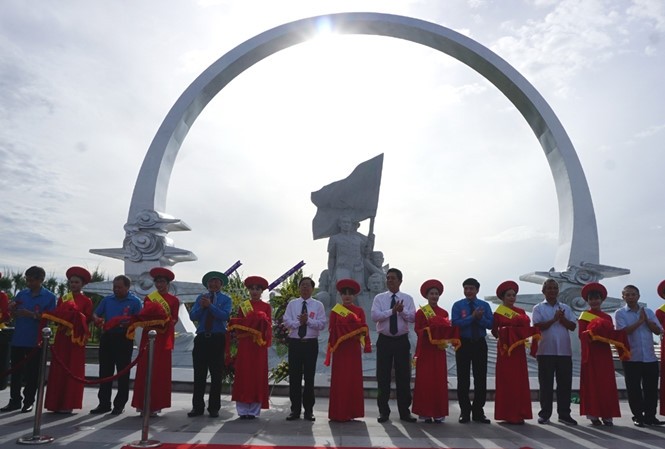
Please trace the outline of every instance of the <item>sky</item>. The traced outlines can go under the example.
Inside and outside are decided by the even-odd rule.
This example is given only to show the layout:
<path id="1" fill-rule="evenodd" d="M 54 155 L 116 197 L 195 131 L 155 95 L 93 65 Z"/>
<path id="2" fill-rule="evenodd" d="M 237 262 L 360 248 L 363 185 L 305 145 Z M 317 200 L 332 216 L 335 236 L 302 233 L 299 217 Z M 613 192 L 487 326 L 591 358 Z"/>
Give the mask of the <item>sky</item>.
<path id="1" fill-rule="evenodd" d="M 22 270 L 35 263 L 59 278 L 70 265 L 81 265 L 113 276 L 123 272 L 123 262 L 91 254 L 90 248 L 121 248 L 133 188 L 148 147 L 166 114 L 188 85 L 221 56 L 259 33 L 288 22 L 327 13 L 363 11 L 403 15 L 432 22 L 466 35 L 498 54 L 530 81 L 550 105 L 572 140 L 589 184 L 597 220 L 601 264 L 630 269 L 632 274 L 603 281 L 612 296 L 619 297 L 622 285 L 637 284 L 649 306 L 659 307 L 656 286 L 663 279 L 665 164 L 665 4 L 660 0 L 516 0 L 494 1 L 234 0 L 93 2 L 66 0 L 53 3 L 5 0 L 0 7 L 0 271 Z M 208 270 L 225 270 L 239 259 L 241 276 L 261 275 L 272 281 L 302 259 L 305 273 L 317 279 L 327 262 L 327 239 L 313 240 L 311 224 L 316 211 L 309 194 L 348 175 L 360 163 L 384 152 L 383 176 L 375 225 L 376 249 L 384 252 L 387 263 L 404 271 L 402 290 L 417 298 L 421 282 L 434 277 L 444 282 L 443 307 L 462 297 L 462 280 L 473 275 L 481 282 L 480 295 L 492 295 L 498 283 L 535 271 L 548 271 L 554 264 L 558 234 L 558 208 L 553 179 L 542 149 L 523 117 L 490 82 L 459 61 L 424 46 L 387 37 L 344 35 L 315 39 L 278 52 L 248 69 L 221 91 L 202 112 L 182 144 L 170 181 L 165 213 L 186 221 L 193 231 L 169 234 L 175 246 L 195 252 L 199 260 L 175 265 L 176 279 L 197 282 Z M 539 285 L 520 282 L 520 293 L 538 293 Z"/>

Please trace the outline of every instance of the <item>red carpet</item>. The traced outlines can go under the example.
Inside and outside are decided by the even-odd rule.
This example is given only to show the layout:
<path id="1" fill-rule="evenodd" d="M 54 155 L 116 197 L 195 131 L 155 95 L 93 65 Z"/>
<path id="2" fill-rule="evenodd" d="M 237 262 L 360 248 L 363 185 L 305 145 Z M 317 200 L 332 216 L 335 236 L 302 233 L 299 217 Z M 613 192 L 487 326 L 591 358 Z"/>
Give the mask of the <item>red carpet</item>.
<path id="1" fill-rule="evenodd" d="M 237 445 L 192 443 L 194 444 L 184 443 L 180 444 L 172 443 L 164 443 L 158 448 L 163 449 L 306 449 L 371 449 L 366 447 L 350 447 L 344 446 L 339 448 L 331 446 L 322 447 L 314 446 L 275 446 L 253 445 Z M 391 449 L 393 448 L 375 447 L 373 449 Z M 123 449 L 129 449 L 131 446 L 123 446 Z M 432 449 L 430 448 L 409 448 L 412 449 Z M 522 447 L 518 449 L 532 449 L 527 447 Z"/>

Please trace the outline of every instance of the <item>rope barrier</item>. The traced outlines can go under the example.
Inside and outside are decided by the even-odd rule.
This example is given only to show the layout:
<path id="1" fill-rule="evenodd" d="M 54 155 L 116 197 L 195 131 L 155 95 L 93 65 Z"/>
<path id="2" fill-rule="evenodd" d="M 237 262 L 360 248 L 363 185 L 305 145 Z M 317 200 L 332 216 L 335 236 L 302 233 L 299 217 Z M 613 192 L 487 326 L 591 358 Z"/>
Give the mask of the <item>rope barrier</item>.
<path id="1" fill-rule="evenodd" d="M 94 385 L 113 381 L 126 374 L 136 365 L 148 346 L 147 342 L 140 348 L 136 358 L 131 363 L 114 375 L 104 378 L 91 380 L 80 377 L 71 372 L 71 371 L 58 355 L 54 347 L 51 348 L 52 359 L 59 364 L 61 368 L 75 380 L 86 385 Z"/>

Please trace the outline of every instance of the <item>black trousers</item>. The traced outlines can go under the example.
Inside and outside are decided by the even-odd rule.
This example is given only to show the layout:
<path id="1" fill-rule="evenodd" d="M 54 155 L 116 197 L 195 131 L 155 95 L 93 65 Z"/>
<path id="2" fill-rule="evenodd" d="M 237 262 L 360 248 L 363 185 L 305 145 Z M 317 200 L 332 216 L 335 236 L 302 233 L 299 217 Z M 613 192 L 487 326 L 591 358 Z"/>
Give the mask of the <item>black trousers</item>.
<path id="1" fill-rule="evenodd" d="M 101 335 L 99 349 L 99 377 L 104 378 L 112 376 L 117 372 L 121 371 L 131 363 L 131 359 L 133 348 L 133 340 L 127 339 L 124 332 L 116 333 L 107 333 Z M 117 392 L 113 402 L 113 408 L 123 409 L 128 400 L 129 394 L 129 371 L 124 375 L 117 378 Z M 99 385 L 98 398 L 100 407 L 111 407 L 112 386 L 113 382 L 104 382 Z"/>
<path id="2" fill-rule="evenodd" d="M 389 416 L 391 411 L 389 405 L 391 385 L 391 372 L 394 366 L 395 375 L 396 394 L 398 409 L 401 418 L 410 415 L 410 408 L 412 400 L 411 391 L 411 370 L 410 343 L 407 334 L 396 337 L 379 334 L 376 346 L 377 350 L 376 373 L 378 389 L 377 402 L 380 415 Z"/>
<path id="3" fill-rule="evenodd" d="M 10 347 L 11 337 L 13 333 L 13 329 L 8 329 L 0 329 L 0 390 L 4 390 L 8 384 L 8 376 L 3 376 L 2 373 L 6 372 L 10 367 Z"/>
<path id="4" fill-rule="evenodd" d="M 203 411 L 205 407 L 204 397 L 206 388 L 206 380 L 209 372 L 210 376 L 210 389 L 208 399 L 208 411 L 213 413 L 218 412 L 221 407 L 221 390 L 224 365 L 225 347 L 225 334 L 221 333 L 201 333 L 196 335 L 194 342 L 194 348 L 192 354 L 193 359 L 194 383 L 192 402 L 192 409 L 198 411 Z"/>
<path id="5" fill-rule="evenodd" d="M 289 338 L 289 345 L 288 361 L 289 365 L 289 395 L 291 403 L 291 412 L 299 415 L 302 407 L 305 414 L 312 414 L 315 401 L 314 390 L 314 378 L 318 353 L 318 339 L 314 338 L 310 339 L 299 339 Z M 301 385 L 304 377 L 304 387 Z"/>
<path id="6" fill-rule="evenodd" d="M 462 415 L 476 417 L 480 418 L 484 416 L 484 406 L 486 402 L 487 382 L 487 371 L 488 349 L 485 337 L 480 339 L 461 339 L 462 344 L 455 354 L 456 358 L 457 376 L 457 387 L 458 401 Z M 474 386 L 474 398 L 472 404 L 470 398 L 470 384 L 471 370 L 473 370 Z"/>
<path id="7" fill-rule="evenodd" d="M 21 404 L 21 389 L 23 381 L 25 380 L 25 387 L 23 390 L 23 401 L 24 405 L 30 405 L 34 403 L 36 394 L 38 387 L 38 377 L 40 366 L 42 349 L 40 348 L 25 365 L 11 374 L 10 393 L 10 403 L 16 405 Z M 19 347 L 11 346 L 10 353 L 12 367 L 18 366 L 35 348 L 29 347 Z"/>
<path id="8" fill-rule="evenodd" d="M 572 366 L 572 356 L 541 355 L 537 356 L 538 364 L 538 374 L 540 393 L 540 405 L 541 409 L 538 414 L 540 418 L 548 419 L 552 416 L 553 408 L 553 403 L 554 381 L 556 379 L 557 412 L 559 417 L 569 417 L 571 412 Z"/>
<path id="9" fill-rule="evenodd" d="M 658 397 L 659 366 L 657 362 L 633 362 L 627 361 L 622 363 L 624 371 L 625 381 L 630 409 L 635 419 L 646 421 L 653 421 L 656 417 Z"/>

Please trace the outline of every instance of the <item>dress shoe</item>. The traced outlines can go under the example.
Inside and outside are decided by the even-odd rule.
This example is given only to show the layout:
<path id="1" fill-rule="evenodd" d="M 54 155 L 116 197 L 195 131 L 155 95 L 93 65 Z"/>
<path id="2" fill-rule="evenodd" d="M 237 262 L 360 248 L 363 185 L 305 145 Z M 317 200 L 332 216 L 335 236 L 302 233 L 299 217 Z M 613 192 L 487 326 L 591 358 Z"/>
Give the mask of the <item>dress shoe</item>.
<path id="1" fill-rule="evenodd" d="M 209 410 L 208 412 L 210 417 L 215 418 L 219 417 L 219 412 L 217 411 L 211 411 Z"/>
<path id="2" fill-rule="evenodd" d="M 664 425 L 665 423 L 665 421 L 662 421 L 654 417 L 654 418 L 644 420 L 644 424 L 645 424 L 649 426 L 657 426 Z"/>
<path id="3" fill-rule="evenodd" d="M 104 414 L 109 412 L 112 410 L 110 406 L 106 406 L 98 405 L 97 407 L 89 411 L 91 412 L 88 413 L 93 414 Z"/>
<path id="4" fill-rule="evenodd" d="M 22 408 L 21 409 L 21 413 L 27 413 L 32 412 L 33 408 L 33 404 L 24 404 Z"/>
<path id="5" fill-rule="evenodd" d="M 121 414 L 124 412 L 124 408 L 122 407 L 114 407 L 111 412 L 112 415 L 116 415 L 116 416 Z"/>
<path id="6" fill-rule="evenodd" d="M 590 419 L 592 426 L 602 426 L 603 424 L 600 419 L 596 418 Z"/>
<path id="7" fill-rule="evenodd" d="M 290 413 L 286 418 L 287 421 L 293 421 L 298 420 L 300 419 L 300 415 L 295 413 Z"/>
<path id="8" fill-rule="evenodd" d="M 389 415 L 380 415 L 377 419 L 378 422 L 380 423 L 384 423 L 388 421 L 389 419 Z"/>
<path id="9" fill-rule="evenodd" d="M 492 422 L 484 415 L 480 415 L 482 416 L 477 416 L 472 418 L 473 421 L 479 423 L 485 424 L 489 424 Z"/>
<path id="10" fill-rule="evenodd" d="M 424 423 L 428 423 L 429 424 L 434 423 L 434 420 L 431 418 L 426 418 L 424 421 Z"/>
<path id="11" fill-rule="evenodd" d="M 537 421 L 539 425 L 540 424 L 544 425 L 546 424 L 550 424 L 550 422 L 549 418 L 540 417 L 539 416 Z"/>
<path id="12" fill-rule="evenodd" d="M 614 426 L 612 419 L 611 418 L 609 419 L 602 419 L 602 422 L 604 426 L 610 427 Z"/>
<path id="13" fill-rule="evenodd" d="M 417 418 L 416 418 L 409 414 L 409 415 L 400 416 L 400 419 L 401 421 L 413 423 L 417 421 Z"/>
<path id="14" fill-rule="evenodd" d="M 559 422 L 564 424 L 574 426 L 578 424 L 576 420 L 569 416 L 560 416 L 558 419 Z"/>
<path id="15" fill-rule="evenodd" d="M 14 403 L 10 402 L 9 404 L 1 408 L 0 407 L 0 412 L 8 412 L 17 410 L 21 409 L 21 405 L 18 403 Z"/>
<path id="16" fill-rule="evenodd" d="M 469 423 L 470 419 L 469 415 L 462 414 L 459 418 L 459 423 L 464 424 Z"/>
<path id="17" fill-rule="evenodd" d="M 253 415 L 245 415 L 246 419 L 249 420 L 253 420 L 258 418 L 257 416 Z"/>
<path id="18" fill-rule="evenodd" d="M 559 416 L 559 422 L 564 424 L 568 426 L 575 426 L 577 425 L 577 421 L 575 421 L 572 417 L 568 416 Z"/>
<path id="19" fill-rule="evenodd" d="M 316 420 L 315 416 L 311 413 L 305 413 L 304 415 L 304 419 L 309 421 L 314 422 Z"/>
<path id="20" fill-rule="evenodd" d="M 203 415 L 203 410 L 192 409 L 191 411 L 187 413 L 187 416 L 190 417 L 195 417 Z"/>
<path id="21" fill-rule="evenodd" d="M 639 419 L 635 418 L 632 419 L 634 425 L 641 428 L 645 427 L 645 425 L 643 421 Z"/>

